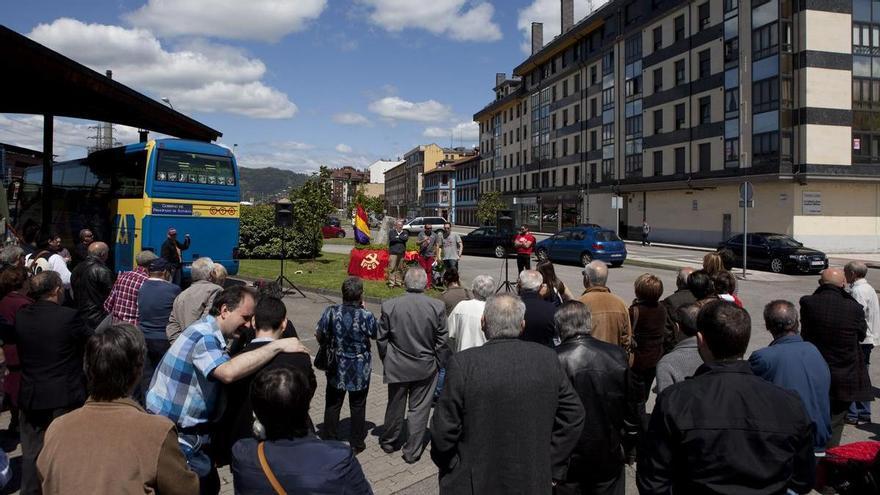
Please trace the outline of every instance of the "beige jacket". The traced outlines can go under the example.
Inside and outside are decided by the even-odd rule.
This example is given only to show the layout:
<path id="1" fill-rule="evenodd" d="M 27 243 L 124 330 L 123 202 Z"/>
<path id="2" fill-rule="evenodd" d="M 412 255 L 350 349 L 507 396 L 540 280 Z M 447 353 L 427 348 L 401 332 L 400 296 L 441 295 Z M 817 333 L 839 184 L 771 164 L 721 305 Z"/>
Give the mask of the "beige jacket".
<path id="1" fill-rule="evenodd" d="M 123 399 L 107 402 L 99 402 L 89 399 L 83 407 L 55 419 L 47 429 L 43 448 L 37 460 L 37 466 L 44 494 L 88 494 L 92 495 L 129 493 L 160 494 L 199 494 L 199 481 L 197 475 L 188 469 L 185 459 L 178 445 L 177 433 L 172 422 L 164 417 L 147 413 L 131 399 Z"/>
<path id="2" fill-rule="evenodd" d="M 201 280 L 195 282 L 175 298 L 166 331 L 166 335 L 171 343 L 189 326 L 203 317 L 210 311 L 214 299 L 218 293 L 222 291 L 222 287 L 206 280 Z"/>
<path id="3" fill-rule="evenodd" d="M 589 287 L 579 299 L 590 309 L 592 325 L 592 336 L 605 342 L 619 346 L 627 353 L 631 365 L 633 354 L 633 346 L 632 329 L 627 304 L 619 297 L 611 293 L 607 287 Z"/>

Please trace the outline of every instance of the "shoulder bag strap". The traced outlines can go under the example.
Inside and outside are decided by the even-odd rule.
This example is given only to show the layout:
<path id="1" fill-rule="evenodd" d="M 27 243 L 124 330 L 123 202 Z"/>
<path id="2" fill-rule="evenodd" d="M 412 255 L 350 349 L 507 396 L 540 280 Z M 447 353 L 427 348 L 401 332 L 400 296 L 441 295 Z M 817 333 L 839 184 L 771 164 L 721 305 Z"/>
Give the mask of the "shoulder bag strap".
<path id="1" fill-rule="evenodd" d="M 264 446 L 265 442 L 259 442 L 257 450 L 259 461 L 263 472 L 277 495 L 286 495 L 286 492 L 271 469 L 266 458 L 264 451 Z"/>

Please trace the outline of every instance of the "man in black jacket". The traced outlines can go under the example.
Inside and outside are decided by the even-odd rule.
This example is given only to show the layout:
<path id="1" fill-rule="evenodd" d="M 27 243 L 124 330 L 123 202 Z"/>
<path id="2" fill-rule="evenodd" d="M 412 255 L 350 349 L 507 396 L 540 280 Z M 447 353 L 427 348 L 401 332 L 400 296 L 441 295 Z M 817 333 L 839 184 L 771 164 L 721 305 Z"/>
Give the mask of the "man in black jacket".
<path id="1" fill-rule="evenodd" d="M 843 271 L 836 268 L 830 268 L 823 271 L 819 281 L 820 287 L 811 295 L 802 297 L 800 301 L 801 321 L 801 335 L 804 340 L 815 345 L 827 363 L 831 374 L 831 385 L 830 390 L 832 435 L 826 447 L 833 447 L 839 445 L 843 430 L 845 417 L 851 402 L 874 399 L 860 343 L 866 338 L 867 326 L 863 308 L 845 289 L 846 281 Z"/>
<path id="2" fill-rule="evenodd" d="M 62 306 L 64 290 L 60 276 L 54 271 L 44 271 L 30 279 L 31 288 L 30 295 L 36 302 L 21 309 L 16 315 L 15 329 L 13 339 L 17 344 L 22 373 L 22 378 L 19 398 L 22 453 L 22 471 L 21 494 L 40 493 L 40 483 L 36 469 L 36 460 L 42 448 L 44 434 L 52 420 L 83 404 L 87 396 L 83 364 L 84 345 L 91 332 L 77 314 L 76 310 Z"/>
<path id="3" fill-rule="evenodd" d="M 110 294 L 113 284 L 113 273 L 105 264 L 109 254 L 109 248 L 105 242 L 94 242 L 89 245 L 87 258 L 74 269 L 71 275 L 71 288 L 75 304 L 83 321 L 92 329 L 97 328 L 107 314 L 104 310 L 104 303 Z"/>
<path id="4" fill-rule="evenodd" d="M 813 448 L 813 425 L 799 396 L 765 381 L 752 373 L 749 363 L 741 359 L 749 343 L 751 322 L 747 311 L 722 301 L 713 301 L 705 305 L 698 315 L 698 348 L 704 362 L 693 378 L 668 387 L 658 396 L 648 429 L 640 445 L 638 460 L 637 483 L 640 494 L 681 493 L 751 494 L 784 493 L 789 489 L 799 493 L 809 493 L 815 480 L 815 462 Z"/>
<path id="5" fill-rule="evenodd" d="M 483 329 L 488 341 L 483 346 L 467 349 L 454 355 L 447 366 L 447 382 L 435 408 L 431 430 L 432 443 L 431 456 L 440 471 L 440 493 L 457 495 L 497 493 L 550 494 L 553 482 L 566 479 L 568 459 L 580 436 L 584 421 L 584 409 L 552 350 L 540 345 L 518 339 L 524 324 L 525 306 L 517 297 L 505 294 L 492 297 L 487 301 L 483 319 Z"/>
<path id="6" fill-rule="evenodd" d="M 182 251 L 186 250 L 190 247 L 191 239 L 189 233 L 185 234 L 185 240 L 181 244 L 177 239 L 177 231 L 173 226 L 167 230 L 167 237 L 161 246 L 160 257 L 165 258 L 172 266 L 172 282 L 177 285 L 181 285 L 182 265 Z"/>
<path id="7" fill-rule="evenodd" d="M 310 402 L 318 385 L 309 354 L 299 352 L 278 354 L 270 361 L 250 375 L 227 386 L 227 407 L 221 422 L 221 431 L 219 436 L 225 438 L 217 439 L 222 451 L 219 457 L 221 465 L 225 455 L 230 453 L 233 444 L 240 439 L 253 437 L 253 410 L 250 399 L 250 390 L 254 377 L 263 369 L 288 368 L 298 368 L 307 375 L 309 384 L 308 397 Z M 271 342 L 282 338 L 288 324 L 286 307 L 282 301 L 275 297 L 268 296 L 260 299 L 255 307 L 254 316 L 255 337 L 247 344 L 241 352 L 246 353 L 259 348 Z M 309 429 L 314 430 L 309 420 Z"/>
<path id="8" fill-rule="evenodd" d="M 569 462 L 568 475 L 565 481 L 557 484 L 557 495 L 589 493 L 595 495 L 623 495 L 625 491 L 625 452 L 634 447 L 639 427 L 638 398 L 629 385 L 629 368 L 626 354 L 620 347 L 600 341 L 590 336 L 591 322 L 589 309 L 580 301 L 568 301 L 558 308 L 554 318 L 562 343 L 556 349 L 560 364 L 581 400 L 588 418 L 578 443 Z"/>
<path id="9" fill-rule="evenodd" d="M 679 269 L 676 280 L 676 291 L 664 299 L 661 303 L 666 307 L 668 320 L 667 327 L 667 331 L 664 337 L 664 352 L 667 353 L 671 352 L 678 342 L 687 337 L 674 329 L 678 323 L 676 314 L 679 308 L 696 302 L 696 299 L 688 286 L 688 278 L 695 269 L 688 267 Z"/>
<path id="10" fill-rule="evenodd" d="M 400 220 L 396 220 L 394 229 L 389 231 L 388 242 L 389 261 L 387 271 L 388 275 L 388 279 L 387 283 L 389 287 L 399 286 L 403 286 L 403 272 L 405 265 L 404 259 L 409 235 L 407 231 L 403 230 L 403 222 Z"/>
<path id="11" fill-rule="evenodd" d="M 539 292 L 543 282 L 543 276 L 537 270 L 524 270 L 519 274 L 518 287 L 519 295 L 525 305 L 525 326 L 520 339 L 527 341 L 534 342 L 551 347 L 555 347 L 556 330 L 553 318 L 557 308 L 554 304 L 540 297 Z"/>

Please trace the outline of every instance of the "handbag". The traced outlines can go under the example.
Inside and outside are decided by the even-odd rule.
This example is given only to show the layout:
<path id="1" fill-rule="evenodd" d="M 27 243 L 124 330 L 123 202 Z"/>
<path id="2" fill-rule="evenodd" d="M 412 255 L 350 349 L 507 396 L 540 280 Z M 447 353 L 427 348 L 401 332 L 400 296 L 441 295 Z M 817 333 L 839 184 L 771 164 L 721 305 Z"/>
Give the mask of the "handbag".
<path id="1" fill-rule="evenodd" d="M 271 469 L 266 458 L 264 451 L 264 446 L 265 442 L 259 442 L 257 450 L 259 461 L 263 472 L 276 494 L 281 495 L 285 495 L 287 493 Z"/>
<path id="2" fill-rule="evenodd" d="M 320 343 L 314 361 L 314 367 L 319 370 L 330 372 L 336 370 L 337 359 L 336 354 L 333 349 L 334 339 L 332 331 L 333 327 L 333 323 L 332 312 L 328 326 L 328 331 L 323 343 Z"/>

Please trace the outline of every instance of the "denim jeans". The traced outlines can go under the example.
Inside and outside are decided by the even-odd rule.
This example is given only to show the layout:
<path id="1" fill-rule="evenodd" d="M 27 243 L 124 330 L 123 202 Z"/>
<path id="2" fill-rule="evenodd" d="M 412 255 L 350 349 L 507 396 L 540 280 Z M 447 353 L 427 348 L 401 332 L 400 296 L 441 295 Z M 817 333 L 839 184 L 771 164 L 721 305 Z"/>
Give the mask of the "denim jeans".
<path id="1" fill-rule="evenodd" d="M 200 495 L 214 495 L 220 492 L 219 476 L 213 461 L 208 452 L 211 439 L 210 435 L 206 434 L 192 434 L 178 432 L 178 444 L 187 462 L 189 469 L 198 475 L 200 483 Z"/>
<path id="2" fill-rule="evenodd" d="M 870 420 L 871 416 L 871 401 L 854 401 L 850 406 L 849 411 L 847 415 L 847 419 L 854 420 Z M 861 346 L 864 356 L 865 367 L 868 368 L 870 360 L 870 355 L 874 345 L 866 344 L 862 344 Z"/>

